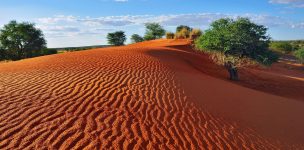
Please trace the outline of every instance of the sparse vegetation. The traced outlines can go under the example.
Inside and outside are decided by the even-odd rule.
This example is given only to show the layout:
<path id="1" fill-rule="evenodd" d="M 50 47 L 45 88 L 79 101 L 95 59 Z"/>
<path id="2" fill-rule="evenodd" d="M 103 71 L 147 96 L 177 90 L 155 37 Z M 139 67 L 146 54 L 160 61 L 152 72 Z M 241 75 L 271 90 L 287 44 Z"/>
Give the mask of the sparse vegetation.
<path id="1" fill-rule="evenodd" d="M 219 53 L 222 59 L 219 63 L 225 66 L 229 72 L 231 80 L 238 80 L 238 74 L 237 72 L 239 67 L 241 67 L 247 63 L 238 63 L 244 60 L 243 59 L 255 61 L 261 63 L 265 65 L 269 65 L 276 61 L 277 61 L 278 57 L 272 52 L 268 49 L 270 41 L 270 37 L 266 35 L 267 33 L 267 28 L 261 25 L 257 25 L 253 23 L 247 18 L 238 18 L 237 20 L 227 19 L 220 19 L 216 21 L 211 24 L 211 28 L 207 30 L 204 34 L 196 40 L 195 44 L 197 49 L 210 53 Z M 217 58 L 212 60 L 217 61 Z"/>
<path id="2" fill-rule="evenodd" d="M 146 40 L 153 40 L 162 38 L 165 34 L 166 31 L 165 30 L 160 24 L 156 23 L 147 23 L 145 24 L 146 30 L 146 32 L 144 38 Z"/>
<path id="3" fill-rule="evenodd" d="M 144 41 L 144 38 L 137 34 L 133 34 L 131 37 L 131 41 L 132 43 L 136 43 Z"/>
<path id="4" fill-rule="evenodd" d="M 42 50 L 46 48 L 46 42 L 44 38 L 44 36 L 41 30 L 37 29 L 34 24 L 25 22 L 19 23 L 15 21 L 11 21 L 6 25 L 4 27 L 0 32 L 0 42 L 1 50 L 0 54 L 1 59 L 16 60 L 33 57 L 39 56 L 43 54 Z"/>
<path id="5" fill-rule="evenodd" d="M 287 54 L 293 51 L 294 49 L 294 48 L 289 42 L 285 41 L 281 41 L 279 42 L 271 42 L 270 47 L 272 50 L 282 53 Z"/>
<path id="6" fill-rule="evenodd" d="M 304 48 L 302 48 L 296 51 L 295 52 L 294 54 L 298 59 L 300 63 L 304 64 Z"/>
<path id="7" fill-rule="evenodd" d="M 187 28 L 182 28 L 179 32 L 177 32 L 175 37 L 177 38 L 175 39 L 186 39 L 190 37 L 190 30 Z"/>
<path id="8" fill-rule="evenodd" d="M 190 39 L 194 40 L 198 38 L 203 34 L 202 30 L 198 29 L 192 29 L 192 31 L 190 33 Z"/>
<path id="9" fill-rule="evenodd" d="M 109 32 L 107 36 L 108 42 L 110 45 L 120 46 L 124 45 L 124 43 L 126 40 L 126 36 L 124 32 L 125 31 L 115 31 L 117 32 L 110 33 Z"/>
<path id="10" fill-rule="evenodd" d="M 175 34 L 172 32 L 166 32 L 166 39 L 174 39 L 175 38 Z"/>

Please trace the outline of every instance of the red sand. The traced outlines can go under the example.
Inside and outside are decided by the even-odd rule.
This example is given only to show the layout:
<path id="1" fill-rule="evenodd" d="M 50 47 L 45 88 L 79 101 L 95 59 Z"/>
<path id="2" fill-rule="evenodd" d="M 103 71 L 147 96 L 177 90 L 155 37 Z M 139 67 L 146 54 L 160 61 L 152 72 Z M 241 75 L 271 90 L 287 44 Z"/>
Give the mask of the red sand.
<path id="1" fill-rule="evenodd" d="M 286 68 L 280 62 L 269 69 L 249 69 L 240 71 L 242 80 L 236 83 L 227 80 L 225 70 L 209 61 L 207 56 L 192 51 L 187 41 L 179 40 L 159 40 L 120 47 L 99 49 L 41 57 L 14 62 L 0 64 L 0 149 L 125 149 L 242 149 L 304 149 L 304 143 L 304 83 L 303 71 L 300 67 L 293 70 Z"/>

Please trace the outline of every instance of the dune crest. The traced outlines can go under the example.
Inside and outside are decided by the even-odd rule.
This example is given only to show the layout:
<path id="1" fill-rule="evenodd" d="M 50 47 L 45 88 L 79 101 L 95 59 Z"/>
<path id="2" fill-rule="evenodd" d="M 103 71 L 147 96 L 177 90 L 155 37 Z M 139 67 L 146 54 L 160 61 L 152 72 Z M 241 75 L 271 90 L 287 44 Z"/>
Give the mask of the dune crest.
<path id="1" fill-rule="evenodd" d="M 201 56 L 188 51 L 183 51 L 184 47 L 189 47 L 189 42 L 182 40 L 158 40 L 121 47 L 99 49 L 48 56 L 7 63 L 0 65 L 0 149 L 207 149 L 287 149 L 304 148 L 304 122 L 299 118 L 304 112 L 304 103 L 300 101 L 254 90 L 221 79 L 225 71 L 206 61 L 208 72 L 197 68 L 192 64 L 200 61 Z M 218 78 L 210 76 L 210 71 L 217 73 Z"/>

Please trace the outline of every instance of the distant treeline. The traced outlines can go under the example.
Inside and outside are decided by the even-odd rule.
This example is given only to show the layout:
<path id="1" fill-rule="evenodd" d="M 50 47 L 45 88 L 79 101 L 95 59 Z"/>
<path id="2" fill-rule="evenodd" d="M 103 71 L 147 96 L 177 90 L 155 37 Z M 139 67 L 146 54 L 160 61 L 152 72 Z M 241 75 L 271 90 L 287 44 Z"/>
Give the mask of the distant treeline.
<path id="1" fill-rule="evenodd" d="M 290 40 L 282 41 L 284 40 L 281 40 L 277 41 L 272 41 L 270 44 L 270 48 L 274 51 L 286 54 L 292 53 L 300 49 L 303 49 L 304 47 L 304 40 Z"/>
<path id="2" fill-rule="evenodd" d="M 85 50 L 91 49 L 100 48 L 110 47 L 110 45 L 96 45 L 92 46 L 87 46 L 75 47 L 71 47 L 55 48 L 48 48 L 51 50 L 55 50 L 59 53 L 67 52 L 71 52 Z"/>

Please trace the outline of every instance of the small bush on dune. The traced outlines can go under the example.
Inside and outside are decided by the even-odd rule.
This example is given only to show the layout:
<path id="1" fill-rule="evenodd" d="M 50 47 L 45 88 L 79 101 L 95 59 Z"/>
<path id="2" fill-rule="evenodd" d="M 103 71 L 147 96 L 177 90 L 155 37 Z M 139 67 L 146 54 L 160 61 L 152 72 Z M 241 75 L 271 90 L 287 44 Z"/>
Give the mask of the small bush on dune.
<path id="1" fill-rule="evenodd" d="M 175 38 L 175 34 L 172 32 L 167 32 L 166 35 L 166 39 L 174 39 Z"/>
<path id="2" fill-rule="evenodd" d="M 198 29 L 193 29 L 190 33 L 190 39 L 194 40 L 201 36 L 203 34 L 202 30 Z"/>
<path id="3" fill-rule="evenodd" d="M 131 43 L 136 43 L 145 41 L 144 40 L 144 38 L 137 34 L 133 34 L 131 37 Z"/>
<path id="4" fill-rule="evenodd" d="M 182 29 L 178 32 L 176 34 L 175 38 L 178 39 L 186 39 L 190 37 L 190 30 L 186 29 L 188 28 L 184 28 Z"/>
<path id="5" fill-rule="evenodd" d="M 296 51 L 295 51 L 294 55 L 298 58 L 300 63 L 304 64 L 304 48 L 302 48 L 300 49 Z"/>

